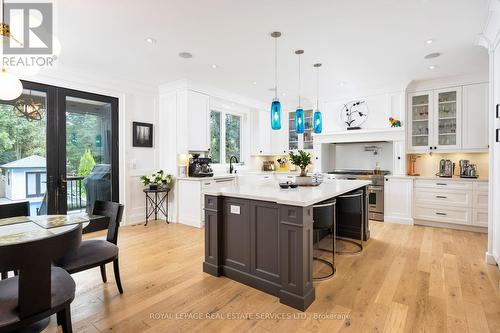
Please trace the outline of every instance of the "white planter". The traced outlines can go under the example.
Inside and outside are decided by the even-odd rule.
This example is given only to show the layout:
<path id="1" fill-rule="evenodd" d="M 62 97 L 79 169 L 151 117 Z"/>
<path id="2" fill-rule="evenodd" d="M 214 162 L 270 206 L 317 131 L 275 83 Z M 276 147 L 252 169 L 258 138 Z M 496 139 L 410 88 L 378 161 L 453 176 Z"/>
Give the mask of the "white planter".
<path id="1" fill-rule="evenodd" d="M 300 186 L 303 185 L 311 185 L 312 183 L 312 177 L 310 176 L 296 176 L 295 179 L 295 183 Z"/>

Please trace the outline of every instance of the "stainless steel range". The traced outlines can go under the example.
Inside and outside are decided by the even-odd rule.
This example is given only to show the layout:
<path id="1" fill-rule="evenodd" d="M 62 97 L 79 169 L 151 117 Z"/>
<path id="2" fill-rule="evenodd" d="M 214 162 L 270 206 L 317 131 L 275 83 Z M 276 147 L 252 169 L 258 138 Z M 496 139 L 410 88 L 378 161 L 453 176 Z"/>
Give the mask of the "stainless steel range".
<path id="1" fill-rule="evenodd" d="M 327 173 L 336 179 L 353 179 L 370 180 L 372 183 L 368 187 L 368 207 L 369 218 L 373 220 L 382 221 L 384 220 L 384 176 L 391 173 L 390 171 L 384 170 L 359 170 L 337 169 Z"/>

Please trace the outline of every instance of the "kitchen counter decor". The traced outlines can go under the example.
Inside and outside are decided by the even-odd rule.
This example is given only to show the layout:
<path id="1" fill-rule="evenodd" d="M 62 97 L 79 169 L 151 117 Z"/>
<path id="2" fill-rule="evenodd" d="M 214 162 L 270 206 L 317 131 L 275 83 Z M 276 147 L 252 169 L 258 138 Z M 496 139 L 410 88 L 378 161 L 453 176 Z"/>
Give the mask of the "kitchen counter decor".
<path id="1" fill-rule="evenodd" d="M 297 155 L 292 152 L 289 153 L 290 162 L 294 165 L 300 168 L 301 172 L 300 171 L 300 176 L 297 176 L 295 181 L 299 186 L 310 185 L 312 184 L 312 177 L 307 175 L 307 168 L 311 163 L 311 158 L 312 160 L 311 154 L 304 151 L 300 149 Z"/>

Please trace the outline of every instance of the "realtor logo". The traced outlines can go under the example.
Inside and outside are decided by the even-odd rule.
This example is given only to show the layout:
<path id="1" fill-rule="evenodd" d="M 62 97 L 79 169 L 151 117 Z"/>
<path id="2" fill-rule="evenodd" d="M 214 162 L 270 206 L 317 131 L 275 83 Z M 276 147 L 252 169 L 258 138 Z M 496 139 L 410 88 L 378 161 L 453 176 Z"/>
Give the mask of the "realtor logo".
<path id="1" fill-rule="evenodd" d="M 10 32 L 11 38 L 4 39 L 3 48 L 3 54 L 20 55 L 35 54 L 39 55 L 48 54 L 52 54 L 53 48 L 53 8 L 52 3 L 5 3 L 4 22 L 10 26 Z"/>

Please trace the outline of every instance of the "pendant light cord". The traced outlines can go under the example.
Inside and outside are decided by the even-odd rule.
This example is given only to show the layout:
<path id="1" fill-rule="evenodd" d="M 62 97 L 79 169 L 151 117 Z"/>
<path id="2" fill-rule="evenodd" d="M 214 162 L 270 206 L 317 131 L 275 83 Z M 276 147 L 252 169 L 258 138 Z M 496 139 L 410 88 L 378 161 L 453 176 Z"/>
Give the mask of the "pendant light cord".
<path id="1" fill-rule="evenodd" d="M 278 67 L 277 44 L 277 38 L 275 38 L 275 99 L 278 99 L 277 82 L 278 76 L 278 72 L 277 65 Z"/>
<path id="2" fill-rule="evenodd" d="M 317 68 L 317 99 L 316 110 L 319 110 L 319 65 Z"/>
<path id="3" fill-rule="evenodd" d="M 300 60 L 301 56 L 302 55 L 298 54 L 299 65 L 298 67 L 299 71 L 298 75 L 299 79 L 299 85 L 298 89 L 299 95 L 299 109 L 301 106 L 301 58 Z"/>

